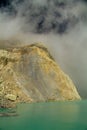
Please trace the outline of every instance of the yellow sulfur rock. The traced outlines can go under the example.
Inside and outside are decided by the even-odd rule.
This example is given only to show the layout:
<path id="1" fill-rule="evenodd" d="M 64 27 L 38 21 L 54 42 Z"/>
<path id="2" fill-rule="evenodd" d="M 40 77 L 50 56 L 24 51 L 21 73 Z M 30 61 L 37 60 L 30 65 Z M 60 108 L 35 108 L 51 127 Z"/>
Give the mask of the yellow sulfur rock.
<path id="1" fill-rule="evenodd" d="M 12 105 L 13 107 L 14 105 L 14 103 L 25 102 L 35 102 L 50 101 L 69 100 L 80 100 L 81 98 L 73 82 L 68 75 L 63 72 L 62 70 L 57 64 L 54 59 L 49 52 L 47 48 L 43 45 L 39 43 L 37 43 L 30 45 L 26 46 L 6 49 L 1 49 L 0 52 L 0 75 L 2 78 L 1 82 L 0 83 L 0 91 L 2 92 L 2 86 L 4 87 L 3 92 L 2 94 L 1 92 L 0 102 L 0 106 L 6 106 L 8 107 Z M 4 99 L 4 103 L 3 101 Z"/>
<path id="2" fill-rule="evenodd" d="M 4 97 L 7 99 L 13 101 L 15 101 L 17 97 L 15 95 L 11 94 L 8 94 Z"/>

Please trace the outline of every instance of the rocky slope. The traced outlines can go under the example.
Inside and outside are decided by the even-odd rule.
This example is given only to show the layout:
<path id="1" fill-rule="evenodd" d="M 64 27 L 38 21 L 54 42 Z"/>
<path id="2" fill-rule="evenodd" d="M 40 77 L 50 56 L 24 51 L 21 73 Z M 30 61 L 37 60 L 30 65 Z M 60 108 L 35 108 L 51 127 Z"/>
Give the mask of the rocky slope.
<path id="1" fill-rule="evenodd" d="M 80 97 L 72 81 L 60 68 L 56 63 L 52 56 L 50 54 L 46 47 L 45 47 L 41 44 L 37 43 L 28 46 L 13 48 L 4 49 L 0 49 L 0 107 L 11 107 L 15 106 L 16 103 L 21 102 L 33 102 L 50 101 L 69 100 L 75 100 L 80 99 Z"/>

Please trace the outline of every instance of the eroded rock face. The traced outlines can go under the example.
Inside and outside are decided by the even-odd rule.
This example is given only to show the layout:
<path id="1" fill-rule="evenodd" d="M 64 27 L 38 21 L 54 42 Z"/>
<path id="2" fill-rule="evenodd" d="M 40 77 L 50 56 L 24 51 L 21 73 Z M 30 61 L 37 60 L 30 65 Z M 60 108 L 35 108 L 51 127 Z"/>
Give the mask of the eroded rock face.
<path id="1" fill-rule="evenodd" d="M 37 43 L 39 44 L 34 44 L 27 46 L 18 48 L 10 49 L 12 48 L 2 50 L 1 48 L 0 53 L 0 106 L 5 107 L 13 106 L 18 102 L 32 102 L 49 101 L 68 100 L 75 100 L 80 99 L 80 97 L 72 81 L 60 68 L 56 63 L 53 58 L 50 54 L 46 47 L 45 47 L 41 44 Z M 10 95 L 10 98 L 5 98 L 8 97 L 5 95 Z M 11 97 L 13 98 L 11 101 Z"/>

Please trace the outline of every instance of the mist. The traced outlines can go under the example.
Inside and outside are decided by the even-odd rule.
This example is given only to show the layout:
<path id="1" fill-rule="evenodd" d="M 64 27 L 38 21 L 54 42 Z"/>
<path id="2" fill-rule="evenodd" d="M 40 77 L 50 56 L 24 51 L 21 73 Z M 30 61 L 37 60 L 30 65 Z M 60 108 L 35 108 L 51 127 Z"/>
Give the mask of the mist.
<path id="1" fill-rule="evenodd" d="M 75 84 L 82 98 L 87 98 L 87 78 L 86 80 L 87 74 L 87 59 L 86 61 L 87 53 L 87 7 L 86 0 L 82 1 L 82 0 L 52 0 L 12 0 L 13 1 L 8 0 L 10 1 L 8 3 L 4 5 L 3 3 L 1 7 L 0 8 L 0 48 L 5 48 L 11 46 L 11 47 L 24 45 L 31 44 L 36 42 L 40 42 L 45 44 L 55 59 L 56 61 L 64 71 L 65 72 L 69 75 Z"/>

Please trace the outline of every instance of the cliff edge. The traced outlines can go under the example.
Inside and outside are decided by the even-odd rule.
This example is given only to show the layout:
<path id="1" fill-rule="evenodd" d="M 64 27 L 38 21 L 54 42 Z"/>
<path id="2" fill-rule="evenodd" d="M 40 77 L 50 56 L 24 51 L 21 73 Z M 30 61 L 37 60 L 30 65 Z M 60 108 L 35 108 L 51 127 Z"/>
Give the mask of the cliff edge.
<path id="1" fill-rule="evenodd" d="M 43 45 L 38 43 L 27 46 L 14 48 L 12 48 L 0 49 L 0 107 L 11 107 L 15 106 L 16 103 L 21 102 L 35 102 L 50 101 L 69 100 L 76 100 L 80 99 L 80 97 L 72 81 L 69 77 L 69 76 L 64 73 L 59 66 L 58 66 L 46 47 Z"/>

